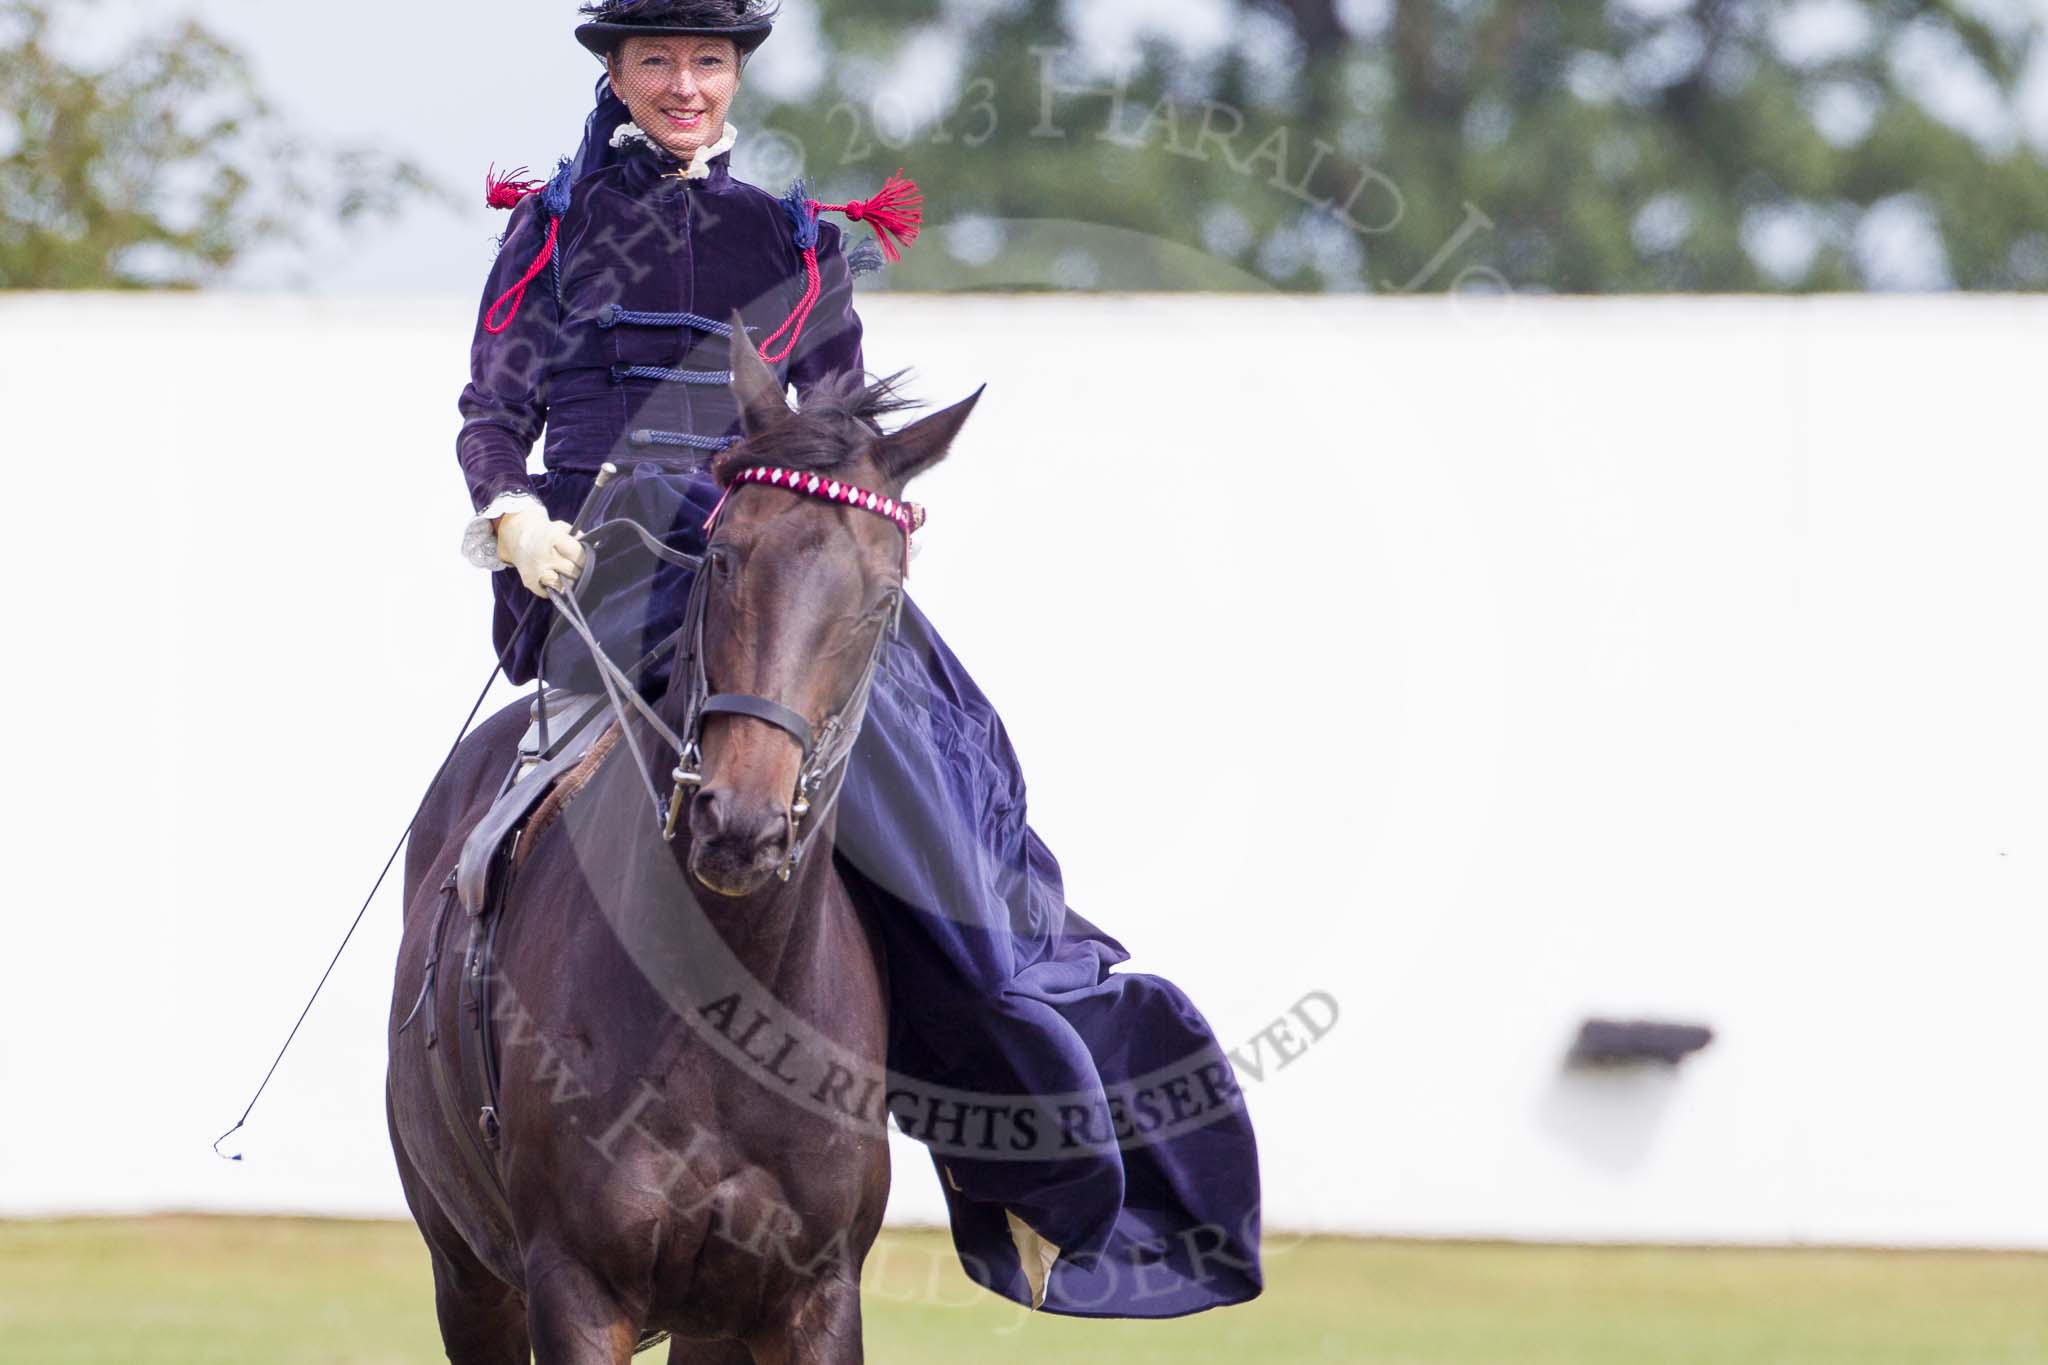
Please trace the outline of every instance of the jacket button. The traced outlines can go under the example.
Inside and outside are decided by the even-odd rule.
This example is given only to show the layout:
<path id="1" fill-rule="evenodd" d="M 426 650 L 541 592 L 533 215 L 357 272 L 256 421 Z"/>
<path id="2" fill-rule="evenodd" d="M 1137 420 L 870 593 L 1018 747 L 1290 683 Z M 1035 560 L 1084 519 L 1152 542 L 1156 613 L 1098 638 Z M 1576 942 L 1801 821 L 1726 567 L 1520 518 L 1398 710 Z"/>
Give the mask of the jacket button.
<path id="1" fill-rule="evenodd" d="M 597 323 L 600 328 L 608 329 L 617 325 L 618 317 L 622 309 L 620 304 L 615 302 L 604 305 L 597 314 Z"/>

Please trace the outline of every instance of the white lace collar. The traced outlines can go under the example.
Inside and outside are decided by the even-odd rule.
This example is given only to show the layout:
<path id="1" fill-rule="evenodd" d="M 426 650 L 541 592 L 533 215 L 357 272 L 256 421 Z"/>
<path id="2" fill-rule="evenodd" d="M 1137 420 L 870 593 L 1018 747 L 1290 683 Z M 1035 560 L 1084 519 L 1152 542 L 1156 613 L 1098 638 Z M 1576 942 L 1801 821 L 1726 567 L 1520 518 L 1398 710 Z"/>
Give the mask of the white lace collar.
<path id="1" fill-rule="evenodd" d="M 683 178 L 688 179 L 708 179 L 712 159 L 731 150 L 735 144 L 738 129 L 729 119 L 724 125 L 720 135 L 712 144 L 697 149 Z M 638 141 L 670 157 L 675 155 L 655 142 L 639 125 L 629 121 L 620 125 L 609 140 L 612 148 L 620 148 L 630 141 Z"/>

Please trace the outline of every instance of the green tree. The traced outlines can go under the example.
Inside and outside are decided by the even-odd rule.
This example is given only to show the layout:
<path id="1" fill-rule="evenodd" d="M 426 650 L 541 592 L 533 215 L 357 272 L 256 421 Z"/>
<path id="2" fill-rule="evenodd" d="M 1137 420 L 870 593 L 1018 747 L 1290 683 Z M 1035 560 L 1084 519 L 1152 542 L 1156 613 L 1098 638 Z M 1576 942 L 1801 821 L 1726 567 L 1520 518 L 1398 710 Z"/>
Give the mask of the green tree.
<path id="1" fill-rule="evenodd" d="M 415 166 L 362 149 L 318 147 L 292 131 L 264 100 L 242 55 L 193 22 L 141 37 L 102 68 L 73 64 L 52 49 L 52 9 L 46 0 L 0 0 L 0 287 L 49 289 L 195 287 L 221 275 L 255 247 L 298 241 L 307 219 L 348 222 L 389 213 L 410 196 L 434 191 Z"/>
<path id="2" fill-rule="evenodd" d="M 938 250 L 917 250 L 892 273 L 900 286 L 951 287 L 982 283 L 1197 287 L 1253 282 L 1289 289 L 1501 287 L 1579 292 L 1857 289 L 1906 285 L 2028 290 L 2048 287 L 2048 166 L 2013 114 L 2023 71 L 2044 53 L 2038 7 L 1987 0 L 1232 0 L 1229 38 L 1208 62 L 1147 39 L 1118 81 L 1090 73 L 1061 0 L 871 0 L 859 6 L 820 5 L 829 87 L 767 110 L 766 125 L 795 139 L 823 198 L 865 193 L 900 162 L 931 189 Z M 946 89 L 905 89 L 902 74 L 950 42 L 961 56 Z"/>

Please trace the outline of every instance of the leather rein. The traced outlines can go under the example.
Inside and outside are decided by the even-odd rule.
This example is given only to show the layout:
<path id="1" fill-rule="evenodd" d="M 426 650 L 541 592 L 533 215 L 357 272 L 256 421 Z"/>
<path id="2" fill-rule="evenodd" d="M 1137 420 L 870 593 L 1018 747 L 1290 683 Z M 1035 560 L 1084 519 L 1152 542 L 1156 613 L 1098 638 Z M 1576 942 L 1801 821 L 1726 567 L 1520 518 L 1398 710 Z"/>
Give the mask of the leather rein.
<path id="1" fill-rule="evenodd" d="M 788 829 L 785 856 L 776 874 L 787 882 L 838 794 L 845 765 L 858 737 L 883 650 L 900 625 L 904 595 L 902 576 L 874 614 L 879 624 L 863 670 L 841 705 L 816 728 L 798 711 L 777 700 L 748 693 L 712 692 L 705 666 L 704 632 L 709 593 L 704 557 L 671 549 L 636 521 L 615 518 L 583 532 L 587 561 L 568 591 L 549 595 L 590 653 L 628 749 L 648 792 L 663 841 L 673 841 L 690 796 L 702 786 L 701 728 L 714 715 L 748 716 L 783 730 L 800 746 L 803 756 L 794 792 L 785 806 Z M 675 635 L 628 669 L 622 669 L 603 651 L 580 603 L 581 586 L 594 579 L 596 547 L 591 542 L 614 528 L 631 532 L 658 559 L 693 572 L 683 623 Z M 869 512 L 895 523 L 904 537 L 904 573 L 907 577 L 911 534 L 925 522 L 924 509 L 818 474 L 765 465 L 746 468 L 732 478 L 703 526 L 708 541 L 734 489 L 745 483 L 770 486 Z M 684 685 L 681 730 L 672 728 L 641 695 L 635 677 L 652 659 L 681 643 L 670 686 Z M 629 720 L 629 709 L 648 725 L 676 756 L 665 797 Z"/>

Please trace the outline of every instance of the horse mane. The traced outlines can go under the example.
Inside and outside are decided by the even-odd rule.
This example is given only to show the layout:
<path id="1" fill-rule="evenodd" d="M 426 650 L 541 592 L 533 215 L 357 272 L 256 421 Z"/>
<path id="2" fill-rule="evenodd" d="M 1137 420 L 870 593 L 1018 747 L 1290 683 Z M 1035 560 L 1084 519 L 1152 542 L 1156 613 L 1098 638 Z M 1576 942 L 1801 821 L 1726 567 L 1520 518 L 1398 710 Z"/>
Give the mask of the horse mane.
<path id="1" fill-rule="evenodd" d="M 723 487 L 741 470 L 761 463 L 818 474 L 832 474 L 855 460 L 875 437 L 884 435 L 879 418 L 924 404 L 903 394 L 901 387 L 907 369 L 874 379 L 861 370 L 847 370 L 825 376 L 809 389 L 798 408 L 719 456 L 712 463 L 713 478 Z"/>

